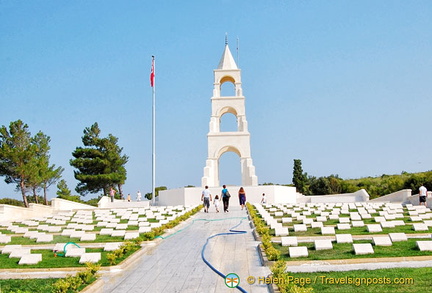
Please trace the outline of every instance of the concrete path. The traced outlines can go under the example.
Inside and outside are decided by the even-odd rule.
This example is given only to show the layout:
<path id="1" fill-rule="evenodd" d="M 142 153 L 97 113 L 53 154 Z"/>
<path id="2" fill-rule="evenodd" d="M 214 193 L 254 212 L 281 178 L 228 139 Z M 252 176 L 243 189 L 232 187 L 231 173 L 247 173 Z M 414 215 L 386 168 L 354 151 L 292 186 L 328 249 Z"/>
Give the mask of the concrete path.
<path id="1" fill-rule="evenodd" d="M 250 275 L 257 279 L 268 276 L 270 272 L 268 268 L 261 266 L 256 247 L 258 243 L 253 238 L 246 211 L 234 206 L 229 213 L 220 212 L 216 213 L 212 206 L 209 213 L 199 212 L 183 224 L 180 228 L 186 228 L 163 240 L 139 260 L 122 272 L 105 274 L 102 277 L 104 284 L 101 292 L 125 293 L 164 292 L 174 293 L 179 292 L 241 292 L 237 289 L 232 289 L 227 287 L 223 278 L 218 275 L 205 264 L 201 257 L 201 251 L 208 237 L 215 234 L 229 232 L 230 228 L 240 223 L 236 230 L 246 230 L 246 234 L 226 235 L 220 236 L 210 239 L 205 251 L 205 257 L 214 267 L 225 275 L 233 272 L 240 277 L 240 286 L 248 292 L 268 292 L 267 286 L 262 284 L 248 284 L 247 279 Z"/>

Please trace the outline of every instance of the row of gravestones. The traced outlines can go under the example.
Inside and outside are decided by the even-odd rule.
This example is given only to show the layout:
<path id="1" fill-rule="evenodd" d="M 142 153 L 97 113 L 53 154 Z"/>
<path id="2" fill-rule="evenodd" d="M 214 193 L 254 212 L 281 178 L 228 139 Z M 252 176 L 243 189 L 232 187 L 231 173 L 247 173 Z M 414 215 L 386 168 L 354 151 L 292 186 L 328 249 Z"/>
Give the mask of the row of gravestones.
<path id="1" fill-rule="evenodd" d="M 370 254 L 374 254 L 374 250 L 371 243 L 354 243 L 351 234 L 337 234 L 336 237 L 336 243 L 353 243 L 353 247 L 354 253 L 357 255 Z M 294 237 L 282 237 L 282 246 L 289 246 L 289 255 L 291 258 L 302 257 L 308 257 L 308 250 L 306 246 L 298 246 L 298 240 Z M 374 246 L 391 246 L 393 242 L 400 241 L 407 241 L 407 236 L 403 233 L 390 233 L 389 236 L 381 236 L 373 237 L 372 240 Z M 323 250 L 328 250 L 333 248 L 332 240 L 328 239 L 318 239 L 314 241 L 314 247 L 316 251 Z M 432 251 L 432 241 L 423 241 L 416 241 L 416 245 L 420 251 Z"/>
<path id="2" fill-rule="evenodd" d="M 84 210 L 80 210 L 76 212 L 60 212 L 59 214 L 48 217 L 20 221 L 15 223 L 28 226 L 28 227 L 19 226 L 9 222 L 4 222 L 0 224 L 8 230 L 16 234 L 20 234 L 31 239 L 35 239 L 37 243 L 53 242 L 53 234 L 49 233 L 61 233 L 62 236 L 68 236 L 72 238 L 78 238 L 82 241 L 95 241 L 97 234 L 115 237 L 121 237 L 125 240 L 133 239 L 139 236 L 140 233 L 150 232 L 152 228 L 160 226 L 184 214 L 193 208 L 189 207 L 175 206 L 173 207 L 152 207 L 151 209 L 137 208 L 102 210 L 95 210 L 94 212 L 96 219 L 93 221 L 93 211 Z M 9 234 L 2 234 L 0 231 L 0 243 L 10 243 L 13 237 Z M 88 233 L 94 230 L 94 221 L 97 221 L 97 227 L 109 227 L 101 229 L 98 233 Z M 138 226 L 138 232 L 134 231 L 125 231 L 130 226 Z M 123 219 L 129 219 L 128 223 L 122 224 L 118 223 Z M 148 219 L 155 219 L 159 222 L 147 222 Z M 50 223 L 52 225 L 41 225 L 40 222 Z M 160 213 L 171 215 L 167 217 Z M 39 230 L 49 232 L 48 233 L 36 231 Z M 138 217 L 142 215 L 147 217 Z M 70 222 L 65 226 L 66 222 Z"/>
<path id="3" fill-rule="evenodd" d="M 6 245 L 0 250 L 2 254 L 9 254 L 9 258 L 19 258 L 18 265 L 31 265 L 36 264 L 42 261 L 42 254 L 35 253 L 31 253 L 32 249 L 21 245 Z M 67 249 L 66 247 L 65 257 L 80 257 L 79 263 L 83 264 L 87 262 L 95 263 L 101 260 L 101 252 L 86 252 L 86 249 L 82 247 L 78 247 L 71 245 Z M 119 242 L 107 243 L 104 246 L 104 251 L 112 251 L 118 249 L 122 243 Z M 66 243 L 57 243 L 52 250 L 56 253 L 61 252 L 65 249 Z"/>
<path id="4" fill-rule="evenodd" d="M 301 224 L 294 224 L 292 228 L 297 232 L 307 231 L 307 227 L 320 228 L 323 235 L 335 233 L 333 227 L 326 227 L 322 224 L 329 219 L 341 222 L 336 226 L 340 230 L 347 230 L 353 227 L 363 227 L 365 225 L 362 219 L 367 218 L 373 218 L 368 214 L 360 214 L 353 212 L 345 211 L 351 217 L 339 217 L 340 211 L 337 210 L 323 216 L 320 210 L 319 213 L 322 215 L 315 218 L 307 218 L 307 215 L 318 211 L 311 211 L 303 212 L 303 215 L 297 214 L 300 208 L 294 208 L 295 210 L 286 210 L 280 213 L 276 207 L 265 208 L 258 204 L 254 205 L 263 218 L 270 227 L 275 230 L 275 236 L 284 236 L 288 235 L 288 228 L 282 224 L 291 223 L 294 219 L 282 216 L 290 213 L 295 216 L 295 220 L 304 222 Z M 391 210 L 381 213 L 381 217 L 374 217 L 375 222 L 380 223 L 366 225 L 369 232 L 382 232 L 382 228 L 392 228 L 406 224 L 403 220 L 391 220 L 389 219 L 404 218 L 403 211 L 400 210 L 400 207 L 393 204 L 396 209 L 397 214 L 387 214 Z M 412 228 L 416 231 L 428 231 L 430 226 L 432 226 L 432 221 L 426 219 L 432 219 L 431 211 L 423 206 L 419 207 L 408 206 L 409 212 L 411 214 L 410 221 L 421 221 L 421 223 L 414 223 Z M 322 207 L 328 209 L 328 206 Z"/>
<path id="5" fill-rule="evenodd" d="M 155 218 L 160 220 L 156 223 L 150 223 L 142 221 L 136 224 L 140 225 L 140 232 L 126 232 L 125 230 L 109 231 L 114 229 L 101 230 L 102 235 L 123 236 L 125 240 L 139 237 L 140 233 L 152 231 L 151 228 L 159 226 L 184 214 L 192 209 L 192 207 L 177 206 L 169 208 L 158 208 L 149 210 L 141 209 L 115 209 L 110 211 L 100 210 L 95 210 L 96 221 L 106 221 L 114 220 L 118 224 L 117 217 L 112 218 L 111 213 L 115 214 L 124 220 L 128 214 L 128 219 L 139 220 L 139 215 L 145 215 L 149 218 Z M 80 241 L 96 239 L 96 233 L 85 233 L 86 230 L 90 230 L 89 225 L 84 225 L 78 226 L 78 223 L 93 223 L 93 212 L 84 210 L 75 213 L 71 212 L 62 212 L 51 217 L 27 220 L 22 221 L 19 223 L 33 227 L 47 229 L 46 231 L 54 231 L 49 229 L 50 225 L 39 225 L 39 221 L 55 225 L 65 225 L 67 221 L 72 221 L 76 223 L 75 227 L 83 230 L 73 232 L 69 229 L 63 229 L 62 235 L 66 235 L 70 233 L 70 237 L 80 237 Z M 1 250 L 2 254 L 9 254 L 9 257 L 17 257 L 19 265 L 30 264 L 36 264 L 42 261 L 42 254 L 32 254 L 30 248 L 19 245 L 6 245 Z M 66 257 L 80 257 L 79 263 L 96 262 L 100 261 L 101 257 L 101 253 L 86 253 L 85 248 L 71 247 L 66 250 Z M 36 231 L 32 231 L 26 230 L 26 237 L 34 239 L 38 239 L 37 242 L 44 242 L 42 238 L 52 241 L 52 234 L 47 234 Z M 105 243 L 104 251 L 112 251 L 118 248 L 122 244 L 117 242 Z M 10 227 L 11 223 L 3 223 L 2 225 L 19 232 L 24 232 L 20 226 L 16 226 Z M 54 251 L 62 251 L 66 243 L 59 243 L 54 246 Z M 0 243 L 2 243 L 3 237 L 8 238 L 4 243 L 10 242 L 12 236 L 0 234 Z M 167 217 L 159 215 L 162 212 L 173 216 Z M 127 224 L 121 226 L 115 226 L 115 228 L 126 228 Z M 59 232 L 58 227 L 56 227 L 55 232 Z M 80 235 L 73 233 L 80 232 Z M 120 233 L 117 235 L 113 232 Z M 69 224 L 75 225 L 73 222 Z"/>

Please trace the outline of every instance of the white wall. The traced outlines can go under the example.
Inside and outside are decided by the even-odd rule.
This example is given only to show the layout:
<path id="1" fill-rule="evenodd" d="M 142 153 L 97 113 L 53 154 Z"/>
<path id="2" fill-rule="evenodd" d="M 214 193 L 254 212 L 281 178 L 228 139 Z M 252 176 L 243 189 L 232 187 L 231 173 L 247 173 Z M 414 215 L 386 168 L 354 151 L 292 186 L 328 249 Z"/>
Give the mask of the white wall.
<path id="1" fill-rule="evenodd" d="M 262 193 L 265 193 L 267 198 L 267 203 L 295 203 L 297 195 L 294 187 L 266 185 L 264 186 L 243 186 L 246 193 L 246 201 L 252 203 L 261 203 Z M 193 187 L 191 188 L 182 188 L 169 190 L 159 191 L 158 201 L 159 199 L 158 205 L 162 206 L 169 205 L 196 205 L 201 204 L 201 197 L 203 188 L 199 187 Z M 231 195 L 230 206 L 239 206 L 238 193 L 240 186 L 226 186 Z M 213 199 L 216 194 L 221 196 L 222 187 L 215 188 L 209 188 Z"/>

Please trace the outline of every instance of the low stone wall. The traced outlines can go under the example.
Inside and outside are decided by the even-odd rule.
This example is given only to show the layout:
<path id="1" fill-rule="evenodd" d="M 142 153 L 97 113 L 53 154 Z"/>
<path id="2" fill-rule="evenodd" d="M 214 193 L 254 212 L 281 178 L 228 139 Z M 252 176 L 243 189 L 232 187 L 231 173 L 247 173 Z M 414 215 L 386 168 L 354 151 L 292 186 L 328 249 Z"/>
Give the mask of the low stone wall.
<path id="1" fill-rule="evenodd" d="M 21 207 L 14 206 L 1 204 L 0 207 L 0 222 L 20 220 L 21 219 L 26 219 L 38 217 L 42 217 L 47 216 L 53 213 L 51 206 L 46 206 L 38 204 L 29 204 L 29 208 Z"/>
<path id="2" fill-rule="evenodd" d="M 118 200 L 114 199 L 114 202 L 111 202 L 111 198 L 107 196 L 102 196 L 98 203 L 98 208 L 148 208 L 150 205 L 150 201 L 146 200 L 140 201 L 132 201 L 128 202 L 127 200 Z"/>
<path id="3" fill-rule="evenodd" d="M 371 202 L 390 202 L 405 203 L 409 203 L 408 197 L 409 199 L 411 196 L 411 189 L 404 189 L 378 198 L 372 199 Z M 418 202 L 417 200 L 417 204 L 418 206 Z"/>
<path id="4" fill-rule="evenodd" d="M 311 196 L 297 195 L 297 203 L 345 203 L 364 202 L 369 201 L 369 194 L 363 189 L 360 190 L 353 193 L 340 194 L 328 195 L 321 195 Z"/>
<path id="5" fill-rule="evenodd" d="M 246 193 L 246 201 L 252 203 L 260 203 L 262 198 L 262 193 L 266 194 L 267 203 L 296 203 L 297 194 L 294 186 L 292 187 L 273 185 L 264 185 L 262 186 L 243 186 Z M 158 201 L 158 205 L 163 206 L 172 206 L 179 205 L 192 206 L 201 204 L 201 196 L 204 188 L 200 187 L 191 187 L 189 188 L 183 188 L 159 191 Z M 231 195 L 229 206 L 239 206 L 238 191 L 241 186 L 226 186 Z M 213 200 L 215 195 L 219 195 L 220 198 L 222 187 L 211 187 L 210 190 Z"/>
<path id="6" fill-rule="evenodd" d="M 84 210 L 91 210 L 96 209 L 96 207 L 89 205 L 81 203 L 70 201 L 63 199 L 59 198 L 55 198 L 51 200 L 51 207 L 55 210 L 60 210 L 64 211 L 69 210 L 79 210 L 77 209 Z"/>
<path id="7" fill-rule="evenodd" d="M 63 199 L 55 198 L 51 200 L 52 205 L 48 206 L 44 205 L 31 203 L 28 208 L 1 204 L 0 207 L 0 222 L 28 219 L 48 216 L 58 211 L 64 211 L 88 209 L 95 209 L 96 207 L 80 203 L 65 200 Z"/>

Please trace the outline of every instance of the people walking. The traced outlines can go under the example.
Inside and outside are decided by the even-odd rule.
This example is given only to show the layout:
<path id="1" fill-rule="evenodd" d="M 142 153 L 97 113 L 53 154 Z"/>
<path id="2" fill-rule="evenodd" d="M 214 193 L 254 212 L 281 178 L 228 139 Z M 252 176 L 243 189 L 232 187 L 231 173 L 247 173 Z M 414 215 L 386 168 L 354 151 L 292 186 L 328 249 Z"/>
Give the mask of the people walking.
<path id="1" fill-rule="evenodd" d="M 419 189 L 419 199 L 420 205 L 425 205 L 426 207 L 427 188 L 422 185 Z"/>
<path id="2" fill-rule="evenodd" d="M 114 202 L 114 197 L 116 192 L 111 186 L 110 191 L 111 202 Z"/>
<path id="3" fill-rule="evenodd" d="M 245 208 L 246 198 L 246 194 L 243 187 L 240 187 L 238 194 L 239 200 L 240 205 L 242 210 Z"/>
<path id="4" fill-rule="evenodd" d="M 212 200 L 211 193 L 208 188 L 208 186 L 205 186 L 205 188 L 203 192 L 202 193 L 201 201 L 203 201 L 204 208 L 204 212 L 208 213 L 209 209 L 210 203 Z"/>
<path id="5" fill-rule="evenodd" d="M 229 192 L 226 187 L 226 185 L 223 185 L 223 188 L 221 192 L 222 196 L 223 206 L 224 208 L 224 212 L 229 212 L 228 208 L 229 206 L 230 193 Z"/>
<path id="6" fill-rule="evenodd" d="M 220 196 L 216 195 L 214 201 L 214 205 L 216 209 L 216 212 L 219 212 L 219 206 L 220 200 L 219 202 L 219 197 Z"/>
<path id="7" fill-rule="evenodd" d="M 138 189 L 137 194 L 136 200 L 139 201 L 137 202 L 141 201 L 142 197 L 142 195 L 140 191 Z"/>
<path id="8" fill-rule="evenodd" d="M 266 204 L 266 196 L 264 192 L 262 195 L 261 204 Z"/>

